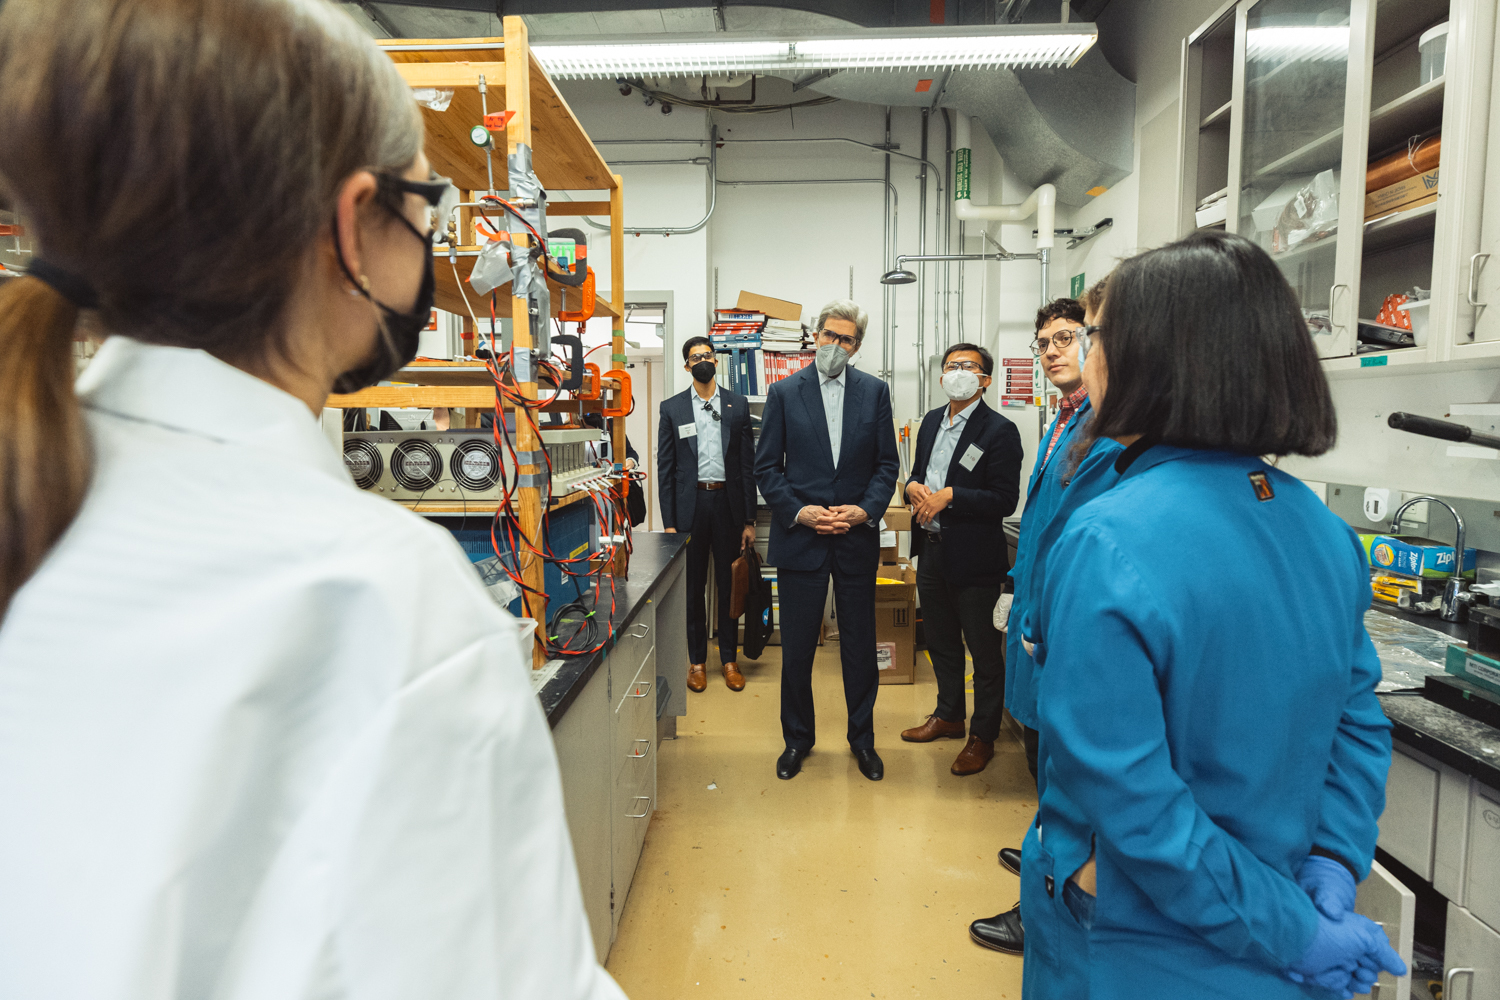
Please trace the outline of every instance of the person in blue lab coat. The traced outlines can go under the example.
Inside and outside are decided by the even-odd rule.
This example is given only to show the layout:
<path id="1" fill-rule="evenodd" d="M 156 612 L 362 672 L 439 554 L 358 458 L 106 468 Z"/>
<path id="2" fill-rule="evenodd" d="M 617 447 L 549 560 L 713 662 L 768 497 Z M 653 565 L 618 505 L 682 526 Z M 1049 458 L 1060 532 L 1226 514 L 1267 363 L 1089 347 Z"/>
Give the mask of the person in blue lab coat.
<path id="1" fill-rule="evenodd" d="M 1390 756 L 1389 725 L 1374 695 L 1381 668 L 1362 621 L 1372 595 L 1358 539 L 1304 485 L 1257 456 L 1326 453 L 1337 436 L 1332 399 L 1295 296 L 1269 256 L 1242 236 L 1203 232 L 1123 262 L 1110 279 L 1098 325 L 1088 331 L 1090 381 L 1105 389 L 1089 431 L 1126 445 L 1115 461 L 1119 483 L 1074 513 L 1046 559 L 1035 615 L 1040 751 L 1048 773 L 1037 819 L 1023 845 L 1022 908 L 1074 921 L 1088 936 L 1086 996 L 1094 1000 L 1156 996 L 1305 998 L 1366 992 L 1379 971 L 1406 971 L 1378 926 L 1348 910 L 1372 860 Z M 1027 959 L 1061 968 L 1078 958 L 1028 948 Z M 1046 977 L 1031 976 L 1025 997 L 1053 996 Z"/>
<path id="2" fill-rule="evenodd" d="M 1027 488 L 1016 558 L 1010 573 L 1014 590 L 1007 629 L 1005 706 L 1021 727 L 1029 771 L 1037 778 L 1036 700 L 1031 657 L 1023 645 L 1019 625 L 1029 604 L 1030 582 L 1039 549 L 1037 541 L 1043 527 L 1050 523 L 1061 503 L 1066 475 L 1072 464 L 1067 457 L 1081 425 L 1087 421 L 1091 412 L 1087 390 L 1083 385 L 1074 330 L 1085 322 L 1085 305 L 1079 300 L 1059 297 L 1038 310 L 1032 349 L 1045 375 L 1060 394 L 1059 412 L 1042 439 Z M 970 938 L 980 945 L 1009 954 L 1023 954 L 1024 930 L 1019 905 L 993 916 L 970 923 Z M 1002 848 L 999 862 L 1014 874 L 1019 875 L 1019 848 Z"/>

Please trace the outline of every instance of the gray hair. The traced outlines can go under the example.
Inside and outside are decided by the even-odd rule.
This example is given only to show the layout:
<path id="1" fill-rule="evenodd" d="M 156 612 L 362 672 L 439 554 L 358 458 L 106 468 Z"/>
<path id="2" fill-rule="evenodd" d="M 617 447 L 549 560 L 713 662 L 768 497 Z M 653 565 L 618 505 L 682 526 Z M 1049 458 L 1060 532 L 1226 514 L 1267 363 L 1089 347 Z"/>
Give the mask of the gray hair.
<path id="1" fill-rule="evenodd" d="M 837 299 L 830 302 L 823 307 L 817 319 L 816 330 L 821 331 L 830 317 L 854 322 L 856 330 L 856 341 L 862 344 L 868 323 L 868 313 L 851 299 Z"/>

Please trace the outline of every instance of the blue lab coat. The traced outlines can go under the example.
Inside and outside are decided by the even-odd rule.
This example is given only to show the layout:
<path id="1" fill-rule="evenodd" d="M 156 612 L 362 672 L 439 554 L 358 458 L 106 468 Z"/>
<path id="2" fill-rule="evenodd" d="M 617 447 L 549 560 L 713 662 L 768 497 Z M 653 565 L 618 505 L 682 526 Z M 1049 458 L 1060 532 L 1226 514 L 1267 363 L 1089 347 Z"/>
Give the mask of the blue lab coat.
<path id="1" fill-rule="evenodd" d="M 1033 600 L 1032 580 L 1035 575 L 1038 553 L 1046 551 L 1038 544 L 1039 537 L 1063 503 L 1064 482 L 1072 468 L 1071 448 L 1081 427 L 1092 416 L 1091 403 L 1086 400 L 1070 421 L 1048 459 L 1042 459 L 1060 416 L 1050 424 L 1044 437 L 1028 484 L 1015 563 L 1011 571 L 1014 590 L 1007 633 L 1005 703 L 1011 715 L 1020 723 L 1032 729 L 1037 729 L 1036 692 L 1033 660 L 1022 645 L 1019 625 Z M 1106 441 L 1104 445 L 1119 448 L 1112 441 Z"/>
<path id="2" fill-rule="evenodd" d="M 1366 875 L 1373 856 L 1390 757 L 1390 726 L 1373 693 L 1382 669 L 1362 622 L 1371 597 L 1365 558 L 1354 533 L 1297 480 L 1250 456 L 1158 445 L 1128 463 L 1116 486 L 1076 512 L 1051 551 L 1037 604 L 1040 730 L 1049 775 L 1036 826 L 1023 849 L 1053 877 L 1057 900 L 1067 879 L 1096 847 L 1098 897 L 1088 948 L 1089 1000 L 1167 996 L 1305 998 L 1321 994 L 1286 980 L 1279 971 L 1303 955 L 1317 927 L 1314 905 L 1293 879 L 1313 845 L 1335 852 Z"/>
<path id="3" fill-rule="evenodd" d="M 1088 934 L 1065 908 L 1059 882 L 1050 895 L 1045 890 L 1045 877 L 1052 874 L 1050 864 L 1043 864 L 1044 851 L 1037 844 L 1038 825 L 1033 823 L 1022 846 L 1021 910 L 1026 932 L 1022 996 L 1030 1000 L 1077 1000 L 1088 996 Z M 1033 552 L 1051 553 L 1074 512 L 1115 485 L 1120 475 L 1114 466 L 1123 448 L 1110 438 L 1098 439 L 1075 471 L 1069 455 L 1060 466 L 1056 506 L 1048 520 L 1035 525 L 1031 535 Z M 1042 574 L 1040 566 L 1024 580 L 1015 581 L 1018 596 L 1025 585 L 1027 597 L 1020 617 L 1011 616 L 1011 631 L 1017 649 L 1025 656 L 1018 637 L 1039 643 L 1035 597 L 1042 592 Z M 1051 803 L 1056 827 L 1058 811 L 1066 810 L 1068 829 L 1087 844 L 1091 831 L 1073 805 L 1054 792 Z M 1047 795 L 1047 743 L 1038 746 L 1038 798 Z M 1036 681 L 1041 681 L 1040 668 L 1034 668 Z"/>

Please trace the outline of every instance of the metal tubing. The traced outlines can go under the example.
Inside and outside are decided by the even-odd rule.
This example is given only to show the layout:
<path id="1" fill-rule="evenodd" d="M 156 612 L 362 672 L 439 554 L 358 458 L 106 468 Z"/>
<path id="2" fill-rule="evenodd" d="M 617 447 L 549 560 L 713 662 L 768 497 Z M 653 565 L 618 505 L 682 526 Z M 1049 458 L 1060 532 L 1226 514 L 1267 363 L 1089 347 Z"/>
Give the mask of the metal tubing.
<path id="1" fill-rule="evenodd" d="M 493 135 L 485 145 L 486 163 L 488 175 L 488 193 L 495 193 L 492 156 L 493 142 Z M 484 74 L 479 74 L 478 79 L 478 88 L 481 99 L 482 116 L 487 117 L 487 88 Z"/>
<path id="2" fill-rule="evenodd" d="M 894 229 L 895 217 L 892 206 L 892 200 L 895 190 L 890 181 L 891 173 L 891 158 L 888 150 L 891 143 L 891 106 L 886 106 L 885 111 L 885 144 L 887 151 L 884 157 L 884 176 L 887 186 L 885 225 L 885 243 L 883 249 L 883 267 L 888 271 L 891 267 L 896 245 Z M 889 390 L 894 400 L 894 370 L 893 363 L 895 326 L 893 312 L 894 289 L 882 283 L 883 309 L 882 353 L 882 376 L 887 382 Z"/>
<path id="3" fill-rule="evenodd" d="M 716 171 L 717 125 L 711 127 L 710 147 L 707 165 L 707 175 L 709 184 L 710 202 L 706 213 L 702 220 L 690 227 L 656 227 L 648 228 L 624 227 L 625 232 L 637 235 L 685 235 L 698 232 L 705 227 L 713 215 L 716 205 L 717 180 Z M 602 225 L 587 216 L 580 216 L 585 223 L 596 230 L 609 231 L 610 225 Z M 696 140 L 666 140 L 674 142 L 699 142 Z"/>
<path id="4" fill-rule="evenodd" d="M 917 379 L 918 413 L 925 414 L 927 401 L 926 382 L 927 371 L 925 341 L 925 323 L 926 273 L 924 269 L 918 280 L 917 325 Z M 921 144 L 919 202 L 919 255 L 926 255 L 927 209 L 927 157 L 929 109 L 922 107 L 920 117 Z"/>

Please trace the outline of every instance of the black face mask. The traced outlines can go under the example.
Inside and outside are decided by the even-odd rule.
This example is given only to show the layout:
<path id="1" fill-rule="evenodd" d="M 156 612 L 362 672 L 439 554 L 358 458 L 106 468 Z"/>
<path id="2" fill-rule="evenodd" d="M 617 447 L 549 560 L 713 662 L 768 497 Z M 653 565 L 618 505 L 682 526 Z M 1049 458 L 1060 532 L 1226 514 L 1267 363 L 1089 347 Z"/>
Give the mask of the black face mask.
<path id="1" fill-rule="evenodd" d="M 433 257 L 431 250 L 432 234 L 424 236 L 399 212 L 393 212 L 401 223 L 423 243 L 425 259 L 424 276 L 411 312 L 402 312 L 375 300 L 352 275 L 344 261 L 335 228 L 335 239 L 340 267 L 359 293 L 376 305 L 383 314 L 385 333 L 378 332 L 373 356 L 363 364 L 342 374 L 336 379 L 333 388 L 336 393 L 351 393 L 386 380 L 413 360 L 417 356 L 420 334 L 429 325 L 435 296 L 435 279 Z"/>
<path id="2" fill-rule="evenodd" d="M 715 376 L 717 371 L 716 363 L 709 361 L 700 361 L 692 366 L 691 371 L 692 376 L 698 383 L 707 385 Z"/>

